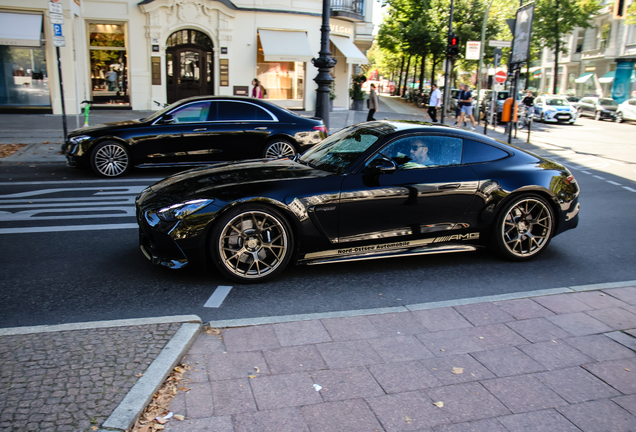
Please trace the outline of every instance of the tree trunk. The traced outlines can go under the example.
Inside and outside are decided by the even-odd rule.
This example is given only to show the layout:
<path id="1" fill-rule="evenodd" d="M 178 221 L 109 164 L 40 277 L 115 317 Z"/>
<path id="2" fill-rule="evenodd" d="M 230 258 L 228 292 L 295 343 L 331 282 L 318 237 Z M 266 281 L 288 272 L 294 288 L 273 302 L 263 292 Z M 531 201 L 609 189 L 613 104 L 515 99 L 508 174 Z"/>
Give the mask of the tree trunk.
<path id="1" fill-rule="evenodd" d="M 420 91 L 423 91 L 423 85 L 425 74 L 425 55 L 423 55 L 422 58 L 420 72 Z"/>
<path id="2" fill-rule="evenodd" d="M 411 55 L 409 55 L 406 68 L 406 71 L 404 84 L 402 92 L 402 96 L 404 96 L 406 94 L 406 90 L 408 81 L 408 76 L 410 68 Z"/>
<path id="3" fill-rule="evenodd" d="M 402 60 L 400 68 L 400 73 L 398 77 L 398 84 L 394 93 L 394 95 L 399 95 L 400 93 L 401 85 L 402 81 L 402 77 L 404 66 L 404 55 L 402 55 Z"/>
<path id="4" fill-rule="evenodd" d="M 435 58 L 434 56 L 433 61 L 431 75 L 431 84 L 433 83 L 437 84 L 435 80 L 435 74 L 436 66 L 438 63 L 436 56 Z"/>
<path id="5" fill-rule="evenodd" d="M 417 56 L 415 56 L 414 61 L 414 67 L 413 82 L 414 86 L 417 81 L 417 60 Z"/>

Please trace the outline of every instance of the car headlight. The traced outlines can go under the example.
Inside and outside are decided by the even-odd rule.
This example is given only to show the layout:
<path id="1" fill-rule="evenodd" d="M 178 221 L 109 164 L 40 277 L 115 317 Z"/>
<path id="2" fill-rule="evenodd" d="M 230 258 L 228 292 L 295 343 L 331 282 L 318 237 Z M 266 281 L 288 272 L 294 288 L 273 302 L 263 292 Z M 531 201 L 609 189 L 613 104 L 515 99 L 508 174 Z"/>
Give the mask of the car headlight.
<path id="1" fill-rule="evenodd" d="M 171 222 L 183 219 L 187 216 L 214 202 L 214 199 L 198 199 L 196 200 L 192 200 L 181 203 L 175 204 L 171 206 L 160 209 L 157 213 L 157 215 L 162 221 Z"/>
<path id="2" fill-rule="evenodd" d="M 78 144 L 93 137 L 86 135 L 81 135 L 70 138 L 69 139 L 69 143 L 72 144 Z"/>

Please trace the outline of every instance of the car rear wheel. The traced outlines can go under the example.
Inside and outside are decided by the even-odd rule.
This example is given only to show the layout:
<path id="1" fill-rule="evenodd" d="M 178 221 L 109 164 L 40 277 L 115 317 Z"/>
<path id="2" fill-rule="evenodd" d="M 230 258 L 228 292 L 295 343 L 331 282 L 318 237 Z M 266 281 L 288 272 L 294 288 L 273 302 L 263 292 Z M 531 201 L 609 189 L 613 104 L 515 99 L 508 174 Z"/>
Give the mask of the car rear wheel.
<path id="1" fill-rule="evenodd" d="M 492 243 L 498 253 L 508 259 L 515 261 L 524 261 L 534 258 L 546 248 L 551 240 L 554 229 L 554 220 L 553 211 L 545 200 L 536 194 L 520 196 L 511 201 L 500 213 L 493 234 Z"/>
<path id="2" fill-rule="evenodd" d="M 123 175 L 129 170 L 131 163 L 130 157 L 128 151 L 122 144 L 112 141 L 107 141 L 98 145 L 93 152 L 91 158 L 91 166 L 95 173 L 104 177 L 117 177 Z"/>
<path id="3" fill-rule="evenodd" d="M 622 123 L 624 119 L 623 120 L 623 116 L 622 112 L 618 112 L 616 115 L 616 117 L 615 121 L 618 123 Z"/>
<path id="4" fill-rule="evenodd" d="M 255 205 L 245 205 L 232 210 L 220 218 L 212 232 L 210 245 L 212 258 L 215 265 L 225 277 L 243 283 L 251 283 L 262 282 L 275 277 L 284 269 L 289 262 L 292 254 L 294 241 L 292 230 L 285 218 L 276 210 L 267 206 Z"/>
<path id="5" fill-rule="evenodd" d="M 296 155 L 296 151 L 294 147 L 291 143 L 287 141 L 282 139 L 278 139 L 268 143 L 263 153 L 263 157 L 268 159 L 283 158 L 289 157 L 290 159 Z"/>

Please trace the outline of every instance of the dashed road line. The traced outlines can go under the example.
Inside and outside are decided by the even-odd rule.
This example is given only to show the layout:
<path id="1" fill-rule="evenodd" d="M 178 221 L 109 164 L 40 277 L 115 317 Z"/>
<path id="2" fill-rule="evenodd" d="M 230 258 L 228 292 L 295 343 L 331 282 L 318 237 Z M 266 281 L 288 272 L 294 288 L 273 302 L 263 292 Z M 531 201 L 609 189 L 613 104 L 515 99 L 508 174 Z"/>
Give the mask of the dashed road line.
<path id="1" fill-rule="evenodd" d="M 231 290 L 233 286 L 218 286 L 214 292 L 207 301 L 204 305 L 204 307 L 209 308 L 219 308 Z"/>

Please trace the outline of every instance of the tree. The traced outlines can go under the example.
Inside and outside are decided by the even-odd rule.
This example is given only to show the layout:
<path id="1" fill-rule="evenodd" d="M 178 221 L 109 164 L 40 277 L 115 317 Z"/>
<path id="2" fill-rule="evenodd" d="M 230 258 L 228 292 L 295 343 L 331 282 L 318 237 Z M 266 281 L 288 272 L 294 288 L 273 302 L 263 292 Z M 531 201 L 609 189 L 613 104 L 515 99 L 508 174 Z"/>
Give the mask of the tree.
<path id="1" fill-rule="evenodd" d="M 631 5 L 629 7 L 626 12 L 625 19 L 625 25 L 636 25 L 636 1 L 633 1 Z"/>
<path id="2" fill-rule="evenodd" d="M 536 0 L 533 25 L 533 40 L 540 49 L 547 48 L 553 49 L 555 53 L 553 88 L 553 93 L 557 93 L 557 83 L 559 54 L 568 54 L 567 46 L 561 43 L 563 37 L 571 33 L 576 28 L 586 28 L 593 27 L 590 23 L 591 18 L 598 13 L 601 7 L 597 0 Z"/>

